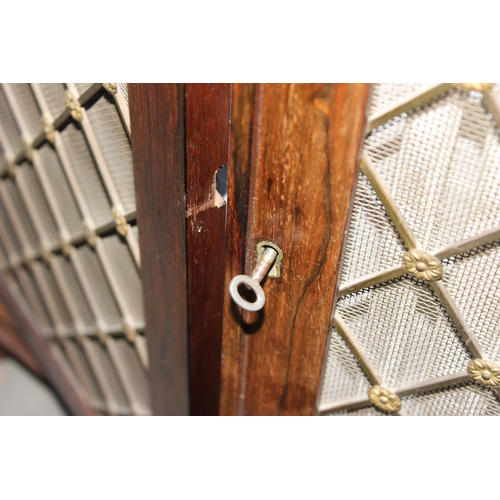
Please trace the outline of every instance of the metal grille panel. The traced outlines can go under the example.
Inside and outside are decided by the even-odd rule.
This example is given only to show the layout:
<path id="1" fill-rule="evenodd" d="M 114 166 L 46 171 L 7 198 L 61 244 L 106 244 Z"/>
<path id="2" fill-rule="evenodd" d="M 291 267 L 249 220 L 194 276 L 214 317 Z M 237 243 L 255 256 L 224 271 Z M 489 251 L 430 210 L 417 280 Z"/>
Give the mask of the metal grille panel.
<path id="1" fill-rule="evenodd" d="M 498 415 L 500 411 L 500 388 L 473 381 L 467 370 L 472 359 L 482 359 L 498 364 L 500 360 L 500 299 L 498 271 L 500 260 L 500 133 L 493 116 L 500 116 L 496 107 L 500 101 L 497 88 L 485 87 L 481 92 L 457 86 L 441 85 L 407 84 L 380 84 L 374 86 L 369 122 L 372 126 L 366 140 L 360 177 L 355 197 L 335 315 L 335 327 L 331 333 L 318 411 L 323 414 L 368 416 L 392 413 L 404 415 Z M 415 248 L 441 261 L 444 274 L 435 281 L 427 281 L 425 275 L 411 275 L 403 266 L 403 254 Z M 385 403 L 367 397 L 371 386 L 380 386 L 400 398 L 402 409 L 380 410 Z"/>
<path id="2" fill-rule="evenodd" d="M 50 344 L 54 358 L 96 412 L 121 415 L 152 413 L 148 382 L 148 368 L 140 270 L 140 260 L 136 222 L 127 85 L 117 84 L 118 93 L 113 96 L 113 88 L 99 84 L 68 84 L 1 84 L 0 89 L 0 151 L 1 155 L 0 186 L 0 263 L 12 288 L 25 299 Z M 66 90 L 78 100 L 83 109 L 81 123 L 72 119 L 66 108 Z M 48 134 L 47 119 L 55 129 L 53 135 Z M 120 226 L 120 236 L 115 230 L 124 217 L 128 223 Z M 46 120 L 42 130 L 42 114 Z"/>

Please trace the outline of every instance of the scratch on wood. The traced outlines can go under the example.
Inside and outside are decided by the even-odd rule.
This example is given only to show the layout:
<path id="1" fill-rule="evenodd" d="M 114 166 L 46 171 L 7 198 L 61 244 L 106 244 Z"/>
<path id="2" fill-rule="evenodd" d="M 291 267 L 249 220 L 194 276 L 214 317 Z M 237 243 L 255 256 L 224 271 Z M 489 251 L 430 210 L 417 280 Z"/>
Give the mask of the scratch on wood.
<path id="1" fill-rule="evenodd" d="M 211 196 L 206 200 L 197 206 L 191 207 L 187 210 L 187 218 L 195 216 L 200 213 L 214 207 L 219 208 L 223 206 L 225 202 L 223 198 L 217 190 L 216 178 L 214 175 L 214 180 L 213 182 Z"/>

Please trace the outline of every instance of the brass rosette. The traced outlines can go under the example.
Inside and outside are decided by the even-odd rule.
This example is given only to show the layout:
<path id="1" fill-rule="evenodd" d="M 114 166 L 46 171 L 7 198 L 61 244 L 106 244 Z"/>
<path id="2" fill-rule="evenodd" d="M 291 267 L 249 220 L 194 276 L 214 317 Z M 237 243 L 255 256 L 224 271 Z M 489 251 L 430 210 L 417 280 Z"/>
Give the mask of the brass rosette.
<path id="1" fill-rule="evenodd" d="M 407 272 L 416 278 L 431 282 L 436 281 L 441 279 L 443 275 L 443 268 L 439 260 L 424 250 L 418 249 L 411 249 L 403 255 L 402 261 L 404 267 Z"/>
<path id="2" fill-rule="evenodd" d="M 369 398 L 372 403 L 378 408 L 384 411 L 392 413 L 401 410 L 401 401 L 399 397 L 395 394 L 388 390 L 380 386 L 376 385 L 371 388 L 368 393 Z"/>
<path id="3" fill-rule="evenodd" d="M 489 386 L 495 387 L 500 386 L 500 366 L 492 362 L 485 360 L 480 359 L 476 359 L 469 362 L 468 369 L 467 369 L 470 376 L 476 381 L 484 385 Z"/>

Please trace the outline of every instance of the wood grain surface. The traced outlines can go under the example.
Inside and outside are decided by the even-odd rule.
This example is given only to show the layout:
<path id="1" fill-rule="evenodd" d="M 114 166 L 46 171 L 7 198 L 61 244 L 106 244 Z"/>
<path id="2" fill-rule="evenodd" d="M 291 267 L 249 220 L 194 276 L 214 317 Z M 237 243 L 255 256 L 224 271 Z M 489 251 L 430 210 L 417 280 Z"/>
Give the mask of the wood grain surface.
<path id="1" fill-rule="evenodd" d="M 224 292 L 226 225 L 226 205 L 216 188 L 216 174 L 218 170 L 228 165 L 229 147 L 229 136 L 230 84 L 187 84 L 185 89 L 186 115 L 186 171 L 188 286 L 188 313 L 190 369 L 190 415 L 219 415 L 220 376 L 222 333 L 222 316 Z"/>
<path id="2" fill-rule="evenodd" d="M 278 84 L 244 85 L 233 85 L 230 158 L 226 290 L 232 277 L 243 272 L 250 274 L 256 262 L 255 248 L 260 240 L 271 240 L 284 251 L 282 278 L 267 278 L 263 284 L 267 303 L 255 318 L 244 317 L 225 294 L 221 413 L 229 415 L 311 415 L 316 413 L 316 405 L 336 290 L 343 243 L 359 159 L 360 147 L 365 123 L 369 84 Z"/>
<path id="3" fill-rule="evenodd" d="M 180 84 L 129 84 L 129 97 L 132 133 L 131 133 L 137 205 L 137 220 L 141 253 L 142 273 L 153 411 L 154 415 L 189 415 L 189 385 L 187 307 L 186 244 L 185 165 L 185 125 L 184 86 Z"/>

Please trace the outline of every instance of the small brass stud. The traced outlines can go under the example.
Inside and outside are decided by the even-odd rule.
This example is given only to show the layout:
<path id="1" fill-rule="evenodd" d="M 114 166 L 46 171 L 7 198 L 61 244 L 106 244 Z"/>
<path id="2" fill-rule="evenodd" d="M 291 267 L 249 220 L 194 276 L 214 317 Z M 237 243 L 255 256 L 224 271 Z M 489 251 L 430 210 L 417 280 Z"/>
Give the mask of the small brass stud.
<path id="1" fill-rule="evenodd" d="M 46 264 L 50 264 L 52 259 L 53 255 L 51 251 L 45 248 L 41 247 L 40 250 L 40 255 L 42 256 L 43 260 Z"/>
<path id="2" fill-rule="evenodd" d="M 41 123 L 42 121 L 42 127 L 46 137 L 47 141 L 54 145 L 55 141 L 55 130 L 53 126 L 50 114 L 47 113 L 42 116 Z"/>
<path id="3" fill-rule="evenodd" d="M 60 245 L 62 253 L 67 257 L 70 257 L 70 255 L 74 247 L 72 246 L 70 242 L 65 239 L 62 235 L 58 235 L 58 241 Z"/>
<path id="4" fill-rule="evenodd" d="M 73 119 L 79 122 L 83 120 L 83 114 L 81 106 L 79 102 L 69 90 L 67 90 L 65 95 L 66 99 L 66 105 Z"/>
<path id="5" fill-rule="evenodd" d="M 24 155 L 25 159 L 31 162 L 33 161 L 33 150 L 31 144 L 27 142 L 27 141 L 23 139 L 21 143 L 22 150 Z"/>
<path id="6" fill-rule="evenodd" d="M 126 320 L 122 320 L 122 327 L 126 337 L 128 341 L 132 344 L 134 344 L 137 336 L 137 332 L 134 328 L 130 326 Z"/>
<path id="7" fill-rule="evenodd" d="M 117 84 L 115 83 L 104 83 L 102 84 L 105 90 L 110 94 L 114 96 L 117 92 Z"/>
<path id="8" fill-rule="evenodd" d="M 97 337 L 99 341 L 103 346 L 107 346 L 108 341 L 108 337 L 107 335 L 101 327 L 97 324 L 95 326 Z"/>
<path id="9" fill-rule="evenodd" d="M 111 213 L 116 225 L 116 229 L 119 234 L 123 236 L 126 236 L 128 229 L 128 224 L 124 216 L 120 213 L 116 207 L 113 207 L 112 211 Z"/>

